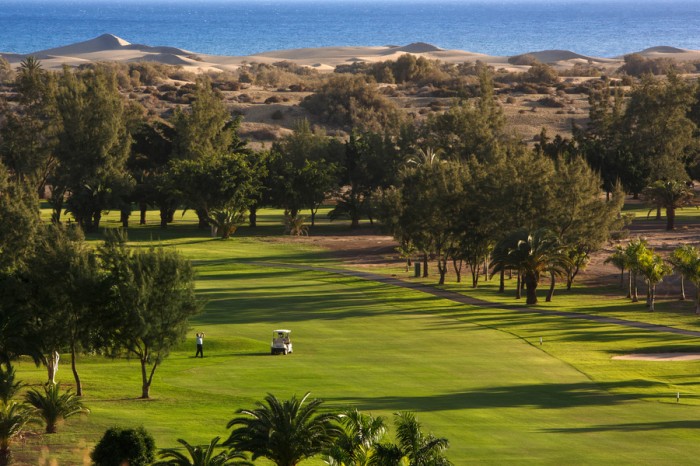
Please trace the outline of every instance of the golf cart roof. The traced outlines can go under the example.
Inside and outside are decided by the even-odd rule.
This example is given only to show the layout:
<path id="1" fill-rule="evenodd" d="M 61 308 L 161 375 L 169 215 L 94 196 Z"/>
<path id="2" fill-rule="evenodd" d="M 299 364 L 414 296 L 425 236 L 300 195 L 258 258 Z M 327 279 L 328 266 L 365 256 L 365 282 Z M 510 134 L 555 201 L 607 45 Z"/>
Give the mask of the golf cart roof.
<path id="1" fill-rule="evenodd" d="M 285 329 L 279 329 L 272 332 L 277 333 L 291 333 L 291 330 Z"/>

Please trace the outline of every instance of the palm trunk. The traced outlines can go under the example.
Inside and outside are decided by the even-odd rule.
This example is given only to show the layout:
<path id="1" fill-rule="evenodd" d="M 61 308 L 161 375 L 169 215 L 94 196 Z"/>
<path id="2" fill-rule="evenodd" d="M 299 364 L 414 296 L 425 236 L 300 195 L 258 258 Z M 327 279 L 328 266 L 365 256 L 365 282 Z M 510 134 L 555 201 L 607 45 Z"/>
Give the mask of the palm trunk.
<path id="1" fill-rule="evenodd" d="M 624 287 L 624 269 L 625 268 L 621 269 L 620 282 L 620 289 L 623 289 Z"/>
<path id="2" fill-rule="evenodd" d="M 517 274 L 516 299 L 521 299 L 522 295 L 521 280 L 521 275 L 519 271 Z"/>
<path id="3" fill-rule="evenodd" d="M 686 300 L 686 296 L 684 282 L 684 277 L 681 273 L 680 281 L 681 293 L 680 299 L 681 301 L 685 301 Z"/>
<path id="4" fill-rule="evenodd" d="M 428 253 L 426 252 L 424 252 L 423 257 L 423 278 L 428 277 Z"/>
<path id="5" fill-rule="evenodd" d="M 60 359 L 60 355 L 57 351 L 53 351 L 46 360 L 47 373 L 48 377 L 48 384 L 56 384 L 55 378 L 58 368 L 59 361 Z"/>
<path id="6" fill-rule="evenodd" d="M 83 394 L 81 380 L 77 370 L 76 361 L 76 353 L 75 344 L 71 344 L 71 367 L 76 385 L 76 396 L 82 396 Z"/>
<path id="7" fill-rule="evenodd" d="M 537 305 L 538 301 L 536 293 L 538 282 L 537 278 L 533 274 L 527 273 L 523 278 L 526 288 L 526 305 Z"/>
<path id="8" fill-rule="evenodd" d="M 655 312 L 655 285 L 653 285 L 651 286 L 650 295 L 650 306 L 649 310 L 653 312 L 654 310 Z"/>
<path id="9" fill-rule="evenodd" d="M 499 289 L 498 292 L 503 293 L 505 288 L 505 270 L 501 270 L 500 273 L 499 285 Z"/>
<path id="10" fill-rule="evenodd" d="M 147 205 L 144 201 L 139 203 L 140 213 L 140 219 L 139 224 L 141 225 L 145 225 L 146 223 Z"/>
<path id="11" fill-rule="evenodd" d="M 555 288 L 555 274 L 552 272 L 550 272 L 551 282 L 550 280 L 550 285 L 546 298 L 546 302 L 551 302 Z"/>
<path id="12" fill-rule="evenodd" d="M 626 298 L 631 299 L 632 295 L 632 270 L 628 270 L 628 291 L 626 297 Z"/>
<path id="13" fill-rule="evenodd" d="M 675 209 L 676 208 L 668 206 L 666 210 L 667 220 L 666 226 L 666 230 L 669 231 L 673 230 L 675 227 Z"/>
<path id="14" fill-rule="evenodd" d="M 637 275 L 636 270 L 633 274 L 632 283 L 632 287 L 631 291 L 632 295 L 632 302 L 638 302 L 639 300 L 638 296 Z"/>

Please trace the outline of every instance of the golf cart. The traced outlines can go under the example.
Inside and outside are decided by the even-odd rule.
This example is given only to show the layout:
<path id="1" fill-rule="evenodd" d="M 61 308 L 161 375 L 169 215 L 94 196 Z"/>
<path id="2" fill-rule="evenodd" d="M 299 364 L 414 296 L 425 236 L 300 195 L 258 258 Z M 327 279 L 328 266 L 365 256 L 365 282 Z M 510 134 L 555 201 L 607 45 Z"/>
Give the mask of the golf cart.
<path id="1" fill-rule="evenodd" d="M 271 346 L 271 355 L 279 354 L 283 354 L 285 355 L 293 352 L 293 349 L 290 337 L 291 330 L 283 329 L 279 329 L 273 331 Z"/>

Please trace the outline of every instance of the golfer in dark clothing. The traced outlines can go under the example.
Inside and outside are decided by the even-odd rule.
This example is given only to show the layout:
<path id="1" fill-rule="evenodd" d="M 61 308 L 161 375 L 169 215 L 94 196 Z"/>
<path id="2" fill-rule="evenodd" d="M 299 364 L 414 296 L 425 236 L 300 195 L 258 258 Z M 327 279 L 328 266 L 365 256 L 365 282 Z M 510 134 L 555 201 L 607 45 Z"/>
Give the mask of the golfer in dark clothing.
<path id="1" fill-rule="evenodd" d="M 203 359 L 203 339 L 205 334 L 203 333 L 196 333 L 196 348 L 197 346 L 195 357 L 199 356 Z"/>

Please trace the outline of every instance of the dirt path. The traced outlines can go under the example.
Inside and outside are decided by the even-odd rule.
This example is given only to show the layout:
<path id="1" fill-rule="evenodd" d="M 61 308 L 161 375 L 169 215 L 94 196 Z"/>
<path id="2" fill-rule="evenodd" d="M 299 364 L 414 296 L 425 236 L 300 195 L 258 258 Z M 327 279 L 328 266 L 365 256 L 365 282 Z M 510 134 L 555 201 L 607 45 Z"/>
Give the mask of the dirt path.
<path id="1" fill-rule="evenodd" d="M 558 316 L 573 319 L 592 321 L 600 323 L 616 325 L 656 332 L 663 332 L 688 336 L 700 337 L 700 331 L 695 331 L 635 321 L 631 321 L 617 318 L 562 311 L 555 311 L 502 304 L 485 301 L 447 290 L 438 289 L 421 283 L 414 283 L 392 277 L 377 274 L 369 272 L 294 264 L 266 262 L 253 262 L 253 264 L 260 266 L 303 270 L 338 274 L 410 289 L 433 295 L 437 297 L 450 300 L 458 303 L 488 308 L 494 308 L 511 310 L 523 313 Z"/>

